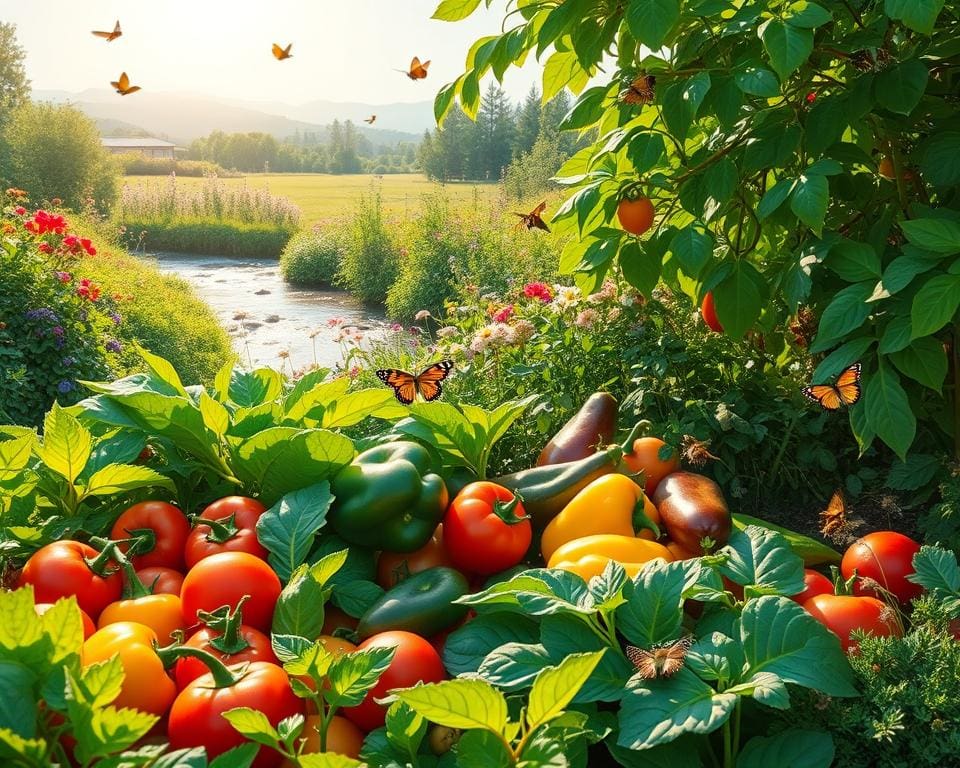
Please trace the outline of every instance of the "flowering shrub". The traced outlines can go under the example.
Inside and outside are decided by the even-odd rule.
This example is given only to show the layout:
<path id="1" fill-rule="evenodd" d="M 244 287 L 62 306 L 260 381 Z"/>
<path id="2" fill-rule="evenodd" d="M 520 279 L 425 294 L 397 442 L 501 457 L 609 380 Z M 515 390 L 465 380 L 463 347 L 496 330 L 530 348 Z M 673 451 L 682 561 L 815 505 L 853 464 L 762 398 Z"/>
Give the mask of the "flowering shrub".
<path id="1" fill-rule="evenodd" d="M 75 277 L 74 271 L 81 259 L 96 256 L 96 248 L 90 239 L 72 233 L 67 219 L 60 213 L 43 210 L 28 211 L 23 190 L 9 189 L 5 195 L 11 204 L 3 208 L 0 256 L 0 417 L 21 424 L 37 424 L 54 399 L 66 404 L 80 399 L 78 380 L 97 379 L 123 368 L 124 345 L 116 338 L 123 319 L 112 299 L 104 296 L 101 287 L 91 279 Z"/>

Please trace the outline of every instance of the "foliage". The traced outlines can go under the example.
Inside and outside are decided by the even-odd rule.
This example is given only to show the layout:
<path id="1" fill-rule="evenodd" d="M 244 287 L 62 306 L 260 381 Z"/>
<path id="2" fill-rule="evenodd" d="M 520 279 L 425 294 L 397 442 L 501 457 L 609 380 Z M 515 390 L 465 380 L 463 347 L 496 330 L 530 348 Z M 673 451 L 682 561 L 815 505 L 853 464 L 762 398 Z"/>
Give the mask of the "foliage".
<path id="1" fill-rule="evenodd" d="M 173 159 L 154 157 L 149 157 L 137 152 L 115 155 L 125 175 L 164 176 L 174 175 L 184 177 L 231 177 L 240 175 L 226 170 L 214 163 L 208 161 Z"/>
<path id="2" fill-rule="evenodd" d="M 280 269 L 285 281 L 298 285 L 333 285 L 338 273 L 343 255 L 343 245 L 334 233 L 319 226 L 314 226 L 311 230 L 300 231 L 289 240 L 280 256 Z"/>
<path id="3" fill-rule="evenodd" d="M 947 548 L 960 553 L 960 475 L 955 468 L 940 486 L 940 498 L 938 502 L 924 511 L 920 517 L 919 524 L 925 535 L 925 540 Z"/>
<path id="4" fill-rule="evenodd" d="M 27 191 L 31 199 L 38 202 L 61 199 L 66 207 L 78 210 L 94 207 L 103 210 L 109 209 L 116 199 L 118 170 L 113 160 L 102 146 L 96 124 L 80 111 L 70 106 L 26 102 L 12 112 L 0 138 L 0 143 L 5 144 L 9 158 L 9 175 L 11 184 Z"/>
<path id="5" fill-rule="evenodd" d="M 362 196 L 351 220 L 337 282 L 365 304 L 376 304 L 383 302 L 398 273 L 400 257 L 385 220 L 380 189 L 374 189 L 371 194 Z"/>
<path id="6" fill-rule="evenodd" d="M 183 220 L 164 222 L 142 220 L 134 218 L 124 218 L 119 223 L 121 228 L 127 231 L 131 249 L 147 251 L 167 251 L 215 255 L 278 258 L 290 237 L 292 230 L 279 228 L 266 224 L 246 224 L 238 220 L 223 222 L 212 220 Z"/>
<path id="7" fill-rule="evenodd" d="M 850 412 L 851 427 L 863 449 L 878 439 L 903 459 L 917 438 L 935 445 L 960 432 L 941 394 L 949 362 L 943 344 L 956 334 L 960 289 L 956 258 L 960 250 L 960 228 L 956 190 L 960 183 L 956 46 L 960 18 L 940 2 L 731 4 L 674 0 L 597 3 L 571 0 L 548 4 L 520 4 L 507 16 L 502 34 L 479 39 L 467 57 L 466 72 L 438 92 L 434 110 L 441 121 L 458 102 L 472 116 L 480 105 L 478 83 L 490 71 L 499 80 L 509 67 L 548 50 L 542 77 L 545 100 L 567 87 L 580 95 L 562 124 L 567 130 L 597 130 L 596 140 L 566 163 L 557 176 L 574 191 L 554 218 L 554 227 L 577 236 L 561 256 L 561 272 L 574 275 L 583 290 L 594 290 L 613 267 L 646 293 L 660 280 L 697 301 L 712 290 L 721 324 L 735 338 L 751 330 L 765 334 L 770 348 L 787 357 L 798 352 L 787 325 L 808 310 L 817 333 L 801 339 L 815 354 L 828 353 L 813 378 L 823 382 L 857 359 L 864 363 L 864 397 Z M 639 193 L 652 198 L 661 217 L 649 238 L 638 242 L 615 225 L 617 201 Z M 657 78 L 652 106 L 631 106 L 621 95 L 633 81 L 648 74 Z M 435 18 L 459 20 L 474 12 L 480 2 L 445 0 Z"/>
<path id="8" fill-rule="evenodd" d="M 26 76 L 24 64 L 25 53 L 23 48 L 18 44 L 16 37 L 16 27 L 13 23 L 0 22 L 0 126 L 4 121 L 4 117 L 17 107 L 28 101 L 30 93 L 30 83 Z"/>
<path id="9" fill-rule="evenodd" d="M 553 176 L 566 159 L 560 148 L 559 138 L 551 135 L 538 137 L 532 148 L 527 152 L 515 158 L 507 168 L 502 183 L 507 194 L 518 202 L 528 200 L 543 192 L 551 189 L 555 186 L 552 182 Z"/>

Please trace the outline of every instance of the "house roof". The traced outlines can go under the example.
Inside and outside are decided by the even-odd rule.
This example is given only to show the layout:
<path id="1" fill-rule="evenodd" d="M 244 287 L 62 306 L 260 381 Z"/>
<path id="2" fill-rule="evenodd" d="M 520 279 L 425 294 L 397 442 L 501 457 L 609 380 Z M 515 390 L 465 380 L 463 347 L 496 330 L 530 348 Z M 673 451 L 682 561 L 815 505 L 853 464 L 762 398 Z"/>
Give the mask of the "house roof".
<path id="1" fill-rule="evenodd" d="M 101 144 L 105 147 L 128 148 L 175 148 L 174 143 L 154 138 L 144 137 L 146 138 L 101 138 Z"/>

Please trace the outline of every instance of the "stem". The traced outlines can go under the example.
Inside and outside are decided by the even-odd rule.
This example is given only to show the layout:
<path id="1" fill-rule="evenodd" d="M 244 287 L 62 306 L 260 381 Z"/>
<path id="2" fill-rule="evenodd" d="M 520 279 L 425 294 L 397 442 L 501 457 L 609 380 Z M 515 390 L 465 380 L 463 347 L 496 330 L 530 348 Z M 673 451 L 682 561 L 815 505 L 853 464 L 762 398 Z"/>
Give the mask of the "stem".
<path id="1" fill-rule="evenodd" d="M 784 435 L 778 452 L 771 466 L 769 477 L 773 480 L 778 472 L 787 446 L 791 437 L 797 421 L 799 417 L 799 411 L 796 411 L 793 416 Z"/>
<path id="2" fill-rule="evenodd" d="M 244 595 L 239 601 L 235 609 L 231 611 L 230 605 L 224 605 L 212 612 L 198 611 L 198 619 L 210 629 L 221 634 L 208 641 L 211 647 L 224 654 L 233 655 L 251 647 L 242 634 L 242 607 L 250 595 Z"/>
<path id="3" fill-rule="evenodd" d="M 705 168 L 708 167 L 737 148 L 746 135 L 746 131 L 737 136 L 728 144 L 694 167 L 689 169 L 683 174 L 673 180 L 673 184 L 680 184 L 691 176 L 695 175 Z"/>
<path id="4" fill-rule="evenodd" d="M 723 747 L 724 753 L 723 764 L 724 768 L 734 768 L 733 757 L 731 745 L 731 727 L 729 719 L 723 724 Z"/>
<path id="5" fill-rule="evenodd" d="M 641 420 L 635 424 L 628 436 L 620 447 L 624 454 L 628 454 L 632 453 L 635 441 L 646 434 L 653 424 L 648 420 Z"/>
<path id="6" fill-rule="evenodd" d="M 147 588 L 140 580 L 137 575 L 131 562 L 125 558 L 120 565 L 122 573 L 123 583 L 122 599 L 135 599 L 150 596 L 153 594 L 152 590 Z"/>
<path id="7" fill-rule="evenodd" d="M 206 534 L 205 539 L 210 542 L 222 544 L 233 538 L 239 531 L 235 524 L 235 515 L 232 513 L 229 517 L 218 520 L 199 517 L 197 521 L 198 525 L 205 525 L 211 529 L 209 533 Z"/>
<path id="8" fill-rule="evenodd" d="M 179 658 L 190 657 L 198 659 L 207 667 L 213 678 L 214 688 L 219 689 L 232 687 L 238 684 L 247 673 L 248 664 L 240 665 L 236 671 L 232 670 L 214 655 L 200 649 L 189 646 L 176 644 L 160 647 L 155 644 L 154 649 L 166 668 Z"/>
<path id="9" fill-rule="evenodd" d="M 733 716 L 734 720 L 733 729 L 733 747 L 734 757 L 736 757 L 739 751 L 741 724 L 741 700 L 738 696 Z"/>

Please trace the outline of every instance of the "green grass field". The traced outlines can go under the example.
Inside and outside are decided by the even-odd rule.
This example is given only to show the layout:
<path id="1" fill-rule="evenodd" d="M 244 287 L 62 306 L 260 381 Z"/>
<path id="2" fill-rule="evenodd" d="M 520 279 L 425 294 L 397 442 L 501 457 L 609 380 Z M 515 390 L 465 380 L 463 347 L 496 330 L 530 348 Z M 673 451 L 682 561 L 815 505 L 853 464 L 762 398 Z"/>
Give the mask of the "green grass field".
<path id="1" fill-rule="evenodd" d="M 469 203 L 475 200 L 488 200 L 498 195 L 498 185 L 490 183 L 455 183 L 441 184 L 430 181 L 422 174 L 406 174 L 384 175 L 379 178 L 369 174 L 354 175 L 304 174 L 251 174 L 241 178 L 229 178 L 221 180 L 228 185 L 247 185 L 252 188 L 268 188 L 272 194 L 284 196 L 300 207 L 304 225 L 335 218 L 348 212 L 364 194 L 380 189 L 385 209 L 395 214 L 406 215 L 416 210 L 425 194 L 443 193 L 453 202 Z M 167 178 L 160 176 L 128 176 L 123 180 L 128 184 L 166 184 Z M 177 177 L 177 184 L 186 187 L 203 185 L 204 179 L 193 177 Z"/>

